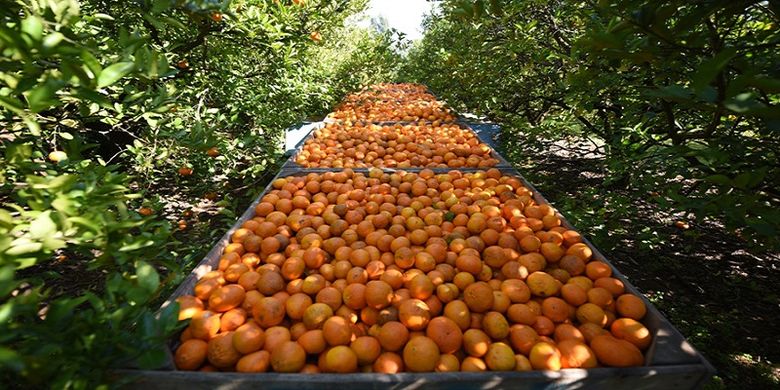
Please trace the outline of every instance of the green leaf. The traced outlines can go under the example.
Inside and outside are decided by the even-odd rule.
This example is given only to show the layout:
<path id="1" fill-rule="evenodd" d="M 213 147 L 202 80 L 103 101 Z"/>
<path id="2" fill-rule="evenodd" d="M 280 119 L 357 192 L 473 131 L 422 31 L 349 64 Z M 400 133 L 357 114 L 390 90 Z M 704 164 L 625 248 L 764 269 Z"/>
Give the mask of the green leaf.
<path id="1" fill-rule="evenodd" d="M 726 48 L 712 58 L 703 62 L 699 67 L 697 71 L 692 78 L 692 85 L 696 91 L 700 91 L 709 84 L 728 63 L 732 59 L 736 56 L 736 48 Z"/>
<path id="2" fill-rule="evenodd" d="M 136 261 L 136 273 L 138 280 L 139 286 L 149 292 L 153 292 L 158 288 L 159 284 L 159 276 L 157 272 L 154 267 L 147 263 L 143 261 Z"/>
<path id="3" fill-rule="evenodd" d="M 766 175 L 768 169 L 767 167 L 763 167 L 755 171 L 745 172 L 741 174 L 734 178 L 733 182 L 736 187 L 742 189 L 750 189 L 755 187 L 759 185 L 764 179 Z"/>
<path id="4" fill-rule="evenodd" d="M 135 68 L 135 64 L 132 62 L 119 62 L 108 67 L 102 70 L 99 75 L 97 79 L 97 84 L 99 88 L 105 87 L 112 84 L 116 82 L 126 75 L 130 73 Z"/>
<path id="5" fill-rule="evenodd" d="M 30 225 L 30 236 L 33 238 L 39 239 L 53 235 L 57 231 L 57 227 L 51 217 L 51 211 L 45 211 L 38 216 Z"/>
<path id="6" fill-rule="evenodd" d="M 37 252 L 41 250 L 43 246 L 41 242 L 31 242 L 27 241 L 29 242 L 22 243 L 15 245 L 8 249 L 5 253 L 11 256 L 17 256 Z"/>
<path id="7" fill-rule="evenodd" d="M 35 112 L 39 112 L 58 104 L 60 102 L 54 98 L 57 91 L 61 83 L 54 80 L 48 80 L 45 82 L 40 84 L 28 93 L 26 96 L 31 111 Z"/>
<path id="8" fill-rule="evenodd" d="M 36 16 L 30 16 L 23 20 L 21 24 L 21 30 L 36 41 L 40 40 L 42 38 L 43 30 L 43 23 L 40 17 Z"/>
<path id="9" fill-rule="evenodd" d="M 731 186 L 732 184 L 731 180 L 730 178 L 726 176 L 721 174 L 716 174 L 718 175 L 712 175 L 704 178 L 704 180 L 709 182 L 726 186 Z"/>
<path id="10" fill-rule="evenodd" d="M 18 354 L 18 353 L 6 347 L 0 346 L 0 367 L 7 367 L 12 369 L 18 371 L 22 370 L 24 366 L 22 358 Z"/>
<path id="11" fill-rule="evenodd" d="M 59 32 L 53 32 L 45 37 L 43 41 L 43 48 L 49 50 L 55 48 L 64 38 L 63 34 Z"/>

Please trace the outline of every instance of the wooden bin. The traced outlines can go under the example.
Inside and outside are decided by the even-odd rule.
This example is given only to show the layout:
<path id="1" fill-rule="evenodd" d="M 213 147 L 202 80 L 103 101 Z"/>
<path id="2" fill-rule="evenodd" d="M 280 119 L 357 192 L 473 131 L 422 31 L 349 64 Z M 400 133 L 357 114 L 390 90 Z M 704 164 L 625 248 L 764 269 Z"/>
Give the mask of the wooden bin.
<path id="1" fill-rule="evenodd" d="M 593 258 L 611 265 L 614 277 L 620 279 L 628 291 L 640 297 L 647 306 L 647 313 L 642 322 L 654 334 L 653 342 L 645 353 L 646 366 L 625 368 L 567 369 L 559 371 L 421 373 L 384 374 L 366 373 L 342 374 L 294 374 L 260 373 L 255 374 L 224 372 L 211 373 L 179 371 L 174 369 L 171 352 L 166 370 L 119 370 L 116 375 L 129 384 L 125 387 L 143 389 L 211 389 L 215 388 L 234 389 L 252 388 L 273 389 L 339 389 L 346 385 L 361 388 L 385 389 L 390 388 L 427 389 L 478 389 L 511 388 L 516 389 L 571 388 L 624 389 L 630 390 L 649 389 L 691 389 L 699 387 L 714 374 L 714 369 L 663 316 L 584 236 L 583 241 L 593 249 Z M 166 307 L 179 296 L 192 293 L 198 278 L 218 266 L 219 259 L 233 232 L 254 216 L 254 208 L 270 187 L 270 182 L 265 189 L 161 307 Z M 500 168 L 502 173 L 517 176 L 534 194 L 537 203 L 550 203 L 513 168 Z M 306 174 L 313 171 L 302 169 L 282 169 L 275 178 Z M 558 214 L 564 227 L 574 229 L 564 217 Z M 168 349 L 172 352 L 179 342 L 173 339 Z M 357 169 L 353 171 L 366 173 L 368 169 Z M 417 168 L 405 170 L 410 172 L 422 170 Z"/>

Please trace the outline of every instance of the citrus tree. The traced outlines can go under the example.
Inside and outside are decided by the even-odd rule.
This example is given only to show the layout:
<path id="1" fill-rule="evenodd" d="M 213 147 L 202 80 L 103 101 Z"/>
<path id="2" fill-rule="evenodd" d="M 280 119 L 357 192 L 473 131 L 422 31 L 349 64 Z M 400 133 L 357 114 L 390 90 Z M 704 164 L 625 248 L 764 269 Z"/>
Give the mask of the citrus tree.
<path id="1" fill-rule="evenodd" d="M 155 309 L 193 264 L 181 260 L 204 250 L 177 238 L 162 203 L 166 194 L 214 197 L 230 183 L 243 183 L 245 199 L 261 189 L 256 180 L 277 162 L 285 128 L 301 120 L 324 115 L 345 90 L 392 75 L 394 50 L 386 35 L 373 31 L 347 31 L 344 20 L 365 8 L 365 0 L 305 1 L 140 0 L 136 1 L 19 0 L 4 3 L 0 11 L 0 233 L 0 382 L 64 388 L 93 388 L 108 383 L 110 369 L 118 367 L 158 367 L 165 359 L 164 343 L 178 325 L 175 305 L 159 313 Z M 362 65 L 383 67 L 384 72 L 343 81 Z M 239 210 L 240 201 L 221 203 L 228 218 Z M 328 54 L 347 48 L 348 56 Z"/>

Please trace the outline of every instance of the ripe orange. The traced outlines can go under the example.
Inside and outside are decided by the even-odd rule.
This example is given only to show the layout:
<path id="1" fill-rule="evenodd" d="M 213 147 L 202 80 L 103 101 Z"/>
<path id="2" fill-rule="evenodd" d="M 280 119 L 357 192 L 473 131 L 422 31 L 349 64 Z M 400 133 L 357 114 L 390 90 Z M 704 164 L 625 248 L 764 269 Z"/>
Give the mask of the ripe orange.
<path id="1" fill-rule="evenodd" d="M 273 350 L 270 357 L 271 365 L 276 372 L 297 372 L 302 369 L 306 362 L 306 353 L 301 345 L 293 341 L 286 341 Z"/>
<path id="2" fill-rule="evenodd" d="M 437 345 L 441 353 L 447 354 L 454 353 L 459 350 L 462 346 L 463 335 L 460 327 L 451 319 L 447 317 L 441 316 L 432 319 L 429 323 L 426 329 L 426 336 L 433 340 Z"/>
<path id="3" fill-rule="evenodd" d="M 618 339 L 608 334 L 604 334 L 595 337 L 590 343 L 590 345 L 600 363 L 610 366 L 618 367 L 641 366 L 644 362 L 644 358 L 639 349 L 633 344 L 627 341 Z"/>
<path id="4" fill-rule="evenodd" d="M 182 343 L 177 349 L 175 353 L 174 360 L 177 369 L 182 370 L 196 370 L 205 362 L 207 355 L 208 347 L 208 343 L 199 339 L 191 339 Z"/>
<path id="5" fill-rule="evenodd" d="M 436 343 L 431 339 L 425 336 L 419 336 L 411 339 L 406 345 L 403 350 L 403 359 L 405 367 L 409 370 L 415 372 L 425 372 L 434 371 L 440 356 L 440 352 Z"/>
<path id="6" fill-rule="evenodd" d="M 560 370 L 562 366 L 561 361 L 561 354 L 557 347 L 552 344 L 545 342 L 537 342 L 532 348 L 529 355 L 529 360 L 533 368 L 539 370 Z"/>
<path id="7" fill-rule="evenodd" d="M 357 371 L 358 365 L 358 358 L 355 352 L 347 346 L 339 345 L 328 350 L 325 355 L 325 367 L 327 372 L 342 373 L 348 373 Z"/>

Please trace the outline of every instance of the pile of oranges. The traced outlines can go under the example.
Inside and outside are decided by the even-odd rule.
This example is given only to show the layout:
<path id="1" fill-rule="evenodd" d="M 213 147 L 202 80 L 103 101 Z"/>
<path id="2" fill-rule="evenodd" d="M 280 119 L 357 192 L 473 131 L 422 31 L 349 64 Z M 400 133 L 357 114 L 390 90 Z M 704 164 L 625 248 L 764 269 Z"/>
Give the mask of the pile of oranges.
<path id="1" fill-rule="evenodd" d="M 348 95 L 342 102 L 328 117 L 336 120 L 353 122 L 357 121 L 392 122 L 402 121 L 406 122 L 427 121 L 451 122 L 455 120 L 455 116 L 445 104 L 426 91 L 422 86 L 410 84 L 380 84 L 357 93 Z"/>
<path id="2" fill-rule="evenodd" d="M 402 168 L 418 167 L 439 168 L 488 168 L 496 166 L 499 161 L 492 156 L 491 148 L 479 140 L 475 133 L 454 123 L 442 124 L 437 121 L 431 124 L 395 124 L 391 125 L 363 124 L 352 125 L 335 123 L 327 123 L 325 127 L 314 131 L 313 136 L 306 141 L 295 158 L 295 162 L 304 167 L 331 167 L 335 168 L 354 167 L 379 167 Z"/>
<path id="3" fill-rule="evenodd" d="M 440 175 L 427 168 L 417 173 L 384 171 L 374 168 L 364 174 L 348 169 L 337 172 L 313 173 L 276 179 L 256 207 L 254 217 L 233 233 L 216 269 L 201 276 L 192 295 L 179 297 L 180 319 L 190 321 L 175 352 L 175 362 L 179 370 L 306 373 L 554 370 L 576 368 L 640 366 L 653 337 L 641 322 L 647 310 L 642 300 L 626 291 L 622 282 L 613 276 L 610 266 L 596 258 L 577 232 L 566 228 L 550 205 L 536 203 L 530 190 L 516 177 L 504 175 L 498 169 L 465 173 L 455 170 Z"/>

